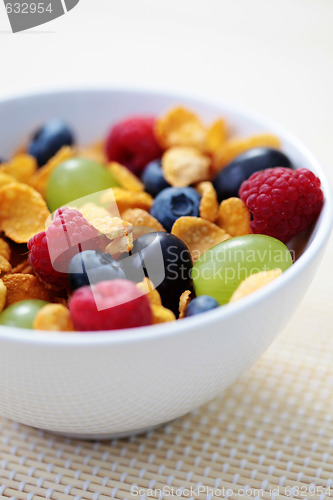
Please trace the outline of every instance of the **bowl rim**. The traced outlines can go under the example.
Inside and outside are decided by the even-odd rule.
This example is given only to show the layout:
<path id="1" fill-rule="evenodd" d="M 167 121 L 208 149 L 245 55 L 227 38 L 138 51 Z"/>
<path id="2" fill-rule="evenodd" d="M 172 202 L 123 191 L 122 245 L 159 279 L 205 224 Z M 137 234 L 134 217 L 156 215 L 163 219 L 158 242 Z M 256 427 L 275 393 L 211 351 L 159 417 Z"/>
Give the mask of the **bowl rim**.
<path id="1" fill-rule="evenodd" d="M 130 343 L 158 340 L 179 335 L 191 334 L 194 327 L 198 329 L 203 327 L 207 330 L 210 324 L 218 322 L 248 310 L 264 298 L 268 298 L 279 289 L 289 285 L 292 280 L 302 273 L 314 258 L 319 254 L 326 244 L 331 231 L 333 220 L 333 192 L 328 178 L 325 171 L 311 152 L 287 129 L 260 113 L 223 100 L 216 96 L 209 98 L 193 93 L 184 93 L 173 90 L 143 88 L 128 86 L 113 86 L 95 85 L 79 87 L 74 85 L 56 89 L 44 89 L 9 95 L 0 98 L 0 106 L 32 98 L 72 95 L 83 94 L 95 94 L 96 92 L 128 94 L 136 94 L 174 99 L 175 103 L 184 101 L 219 107 L 240 117 L 245 116 L 254 123 L 260 124 L 291 144 L 309 159 L 321 181 L 321 186 L 324 193 L 325 201 L 321 214 L 316 236 L 299 259 L 276 280 L 238 301 L 194 317 L 170 323 L 112 331 L 68 332 L 61 332 L 39 331 L 15 327 L 0 326 L 0 341 L 38 345 L 86 347 L 109 345 L 120 345 Z"/>

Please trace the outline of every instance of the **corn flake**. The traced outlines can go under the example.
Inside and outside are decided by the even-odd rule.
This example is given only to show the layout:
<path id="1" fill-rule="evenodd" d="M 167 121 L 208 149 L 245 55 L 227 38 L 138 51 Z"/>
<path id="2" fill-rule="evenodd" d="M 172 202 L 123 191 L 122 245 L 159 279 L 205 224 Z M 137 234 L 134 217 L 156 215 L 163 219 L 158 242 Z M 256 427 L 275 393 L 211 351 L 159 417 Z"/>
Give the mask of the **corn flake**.
<path id="1" fill-rule="evenodd" d="M 105 146 L 103 141 L 98 141 L 86 147 L 79 147 L 78 150 L 78 156 L 92 160 L 103 164 L 107 161 L 105 153 Z"/>
<path id="2" fill-rule="evenodd" d="M 119 237 L 126 236 L 131 233 L 133 228 L 131 224 L 123 220 L 118 217 L 112 217 L 109 215 L 103 217 L 92 219 L 91 223 L 100 233 L 105 235 L 111 240 Z"/>
<path id="3" fill-rule="evenodd" d="M 27 154 L 18 154 L 11 159 L 8 163 L 1 165 L 0 172 L 4 173 L 11 176 L 19 182 L 28 183 L 36 171 L 38 166 L 35 158 Z"/>
<path id="4" fill-rule="evenodd" d="M 228 135 L 226 122 L 222 119 L 218 119 L 210 126 L 207 132 L 206 141 L 206 146 L 205 148 L 206 152 L 214 156 L 214 155 L 222 150 L 227 140 Z"/>
<path id="5" fill-rule="evenodd" d="M 93 219 L 91 223 L 100 233 L 104 235 L 111 240 L 106 249 L 107 252 L 114 256 L 124 252 L 128 252 L 132 249 L 133 245 L 133 234 L 132 232 L 133 228 L 131 224 L 117 217 L 105 216 L 105 217 Z"/>
<path id="6" fill-rule="evenodd" d="M 34 188 L 45 198 L 48 181 L 52 173 L 58 165 L 74 157 L 75 153 L 75 149 L 69 146 L 64 146 L 57 152 L 55 156 L 50 159 L 45 165 L 36 171 L 34 175 L 30 178 L 29 184 Z"/>
<path id="7" fill-rule="evenodd" d="M 152 281 L 146 278 L 141 282 L 137 283 L 137 288 L 144 294 L 146 294 L 150 304 L 152 313 L 153 324 L 157 324 L 176 320 L 174 313 L 170 310 L 162 306 L 161 298 Z"/>
<path id="8" fill-rule="evenodd" d="M 137 283 L 137 288 L 144 294 L 146 294 L 151 306 L 155 305 L 156 306 L 162 306 L 162 303 L 161 298 L 159 293 L 150 279 L 146 277 L 142 282 Z"/>
<path id="9" fill-rule="evenodd" d="M 92 223 L 94 219 L 101 218 L 108 216 L 110 216 L 110 212 L 104 208 L 94 203 L 89 203 L 85 204 L 78 208 L 77 208 L 88 222 L 93 225 Z"/>
<path id="10" fill-rule="evenodd" d="M 200 208 L 199 206 L 200 216 L 204 219 L 206 219 L 212 222 L 216 220 L 218 213 L 218 203 L 217 196 L 216 192 L 212 183 L 208 181 L 204 181 L 196 185 L 196 188 L 201 195 Z"/>
<path id="11" fill-rule="evenodd" d="M 210 159 L 201 153 L 198 149 L 191 147 L 172 147 L 163 154 L 162 159 L 162 168 L 165 178 L 172 186 L 179 187 L 185 187 L 195 183 L 209 179 L 210 175 Z"/>
<path id="12" fill-rule="evenodd" d="M 213 166 L 213 173 L 215 174 L 221 170 L 239 155 L 250 149 L 257 147 L 264 147 L 281 148 L 281 140 L 276 136 L 269 133 L 263 133 L 244 138 L 242 137 L 236 137 L 228 140 L 225 144 L 224 148 L 216 155 Z"/>
<path id="13" fill-rule="evenodd" d="M 171 232 L 186 244 L 191 254 L 194 263 L 199 257 L 204 252 L 215 245 L 230 238 L 230 235 L 216 225 L 209 221 L 198 217 L 180 217 L 174 224 Z"/>
<path id="14" fill-rule="evenodd" d="M 33 323 L 33 328 L 37 330 L 54 331 L 61 331 L 66 332 L 75 330 L 70 314 L 69 310 L 63 305 L 59 304 L 48 304 L 38 311 L 38 312 Z"/>
<path id="15" fill-rule="evenodd" d="M 153 324 L 157 324 L 174 321 L 176 320 L 174 313 L 170 310 L 162 306 L 158 305 L 152 305 L 151 307 L 153 320 Z"/>
<path id="16" fill-rule="evenodd" d="M 7 288 L 7 292 L 6 307 L 12 304 L 23 300 L 34 299 L 38 299 L 48 301 L 52 301 L 52 292 L 46 288 L 42 282 L 35 276 L 28 274 L 7 274 L 2 278 L 4 283 Z"/>
<path id="17" fill-rule="evenodd" d="M 6 287 L 3 281 L 3 280 L 0 279 L 0 312 L 2 312 L 5 307 L 6 301 L 7 288 Z"/>
<path id="18" fill-rule="evenodd" d="M 135 240 L 137 234 L 141 235 L 141 231 L 136 231 L 136 229 L 144 227 L 146 228 L 150 228 L 157 231 L 165 231 L 165 230 L 158 220 L 151 215 L 146 211 L 138 208 L 136 209 L 129 209 L 125 210 L 122 214 L 122 219 L 132 224 L 133 226 L 133 234 Z"/>
<path id="19" fill-rule="evenodd" d="M 191 291 L 189 290 L 185 290 L 180 297 L 179 306 L 179 319 L 181 319 L 185 317 L 185 315 L 187 307 L 191 300 L 190 295 L 191 297 Z"/>
<path id="20" fill-rule="evenodd" d="M 123 188 L 132 191 L 136 192 L 140 192 L 144 191 L 144 184 L 128 169 L 124 166 L 116 162 L 111 162 L 108 166 L 108 168 L 111 173 L 122 189 Z"/>
<path id="21" fill-rule="evenodd" d="M 223 229 L 232 236 L 238 236 L 242 235 L 251 234 L 252 232 L 250 227 L 251 215 L 245 203 L 239 198 L 232 197 L 225 200 L 223 200 L 218 209 L 217 225 Z"/>
<path id="22" fill-rule="evenodd" d="M 253 274 L 249 276 L 244 280 L 240 284 L 231 297 L 229 302 L 234 302 L 248 295 L 264 286 L 268 284 L 278 277 L 282 274 L 282 269 L 272 269 L 274 270 L 263 271 Z"/>
<path id="23" fill-rule="evenodd" d="M 1 166 L 0 169 L 0 187 L 17 182 L 16 179 L 12 176 L 2 171 Z"/>
<path id="24" fill-rule="evenodd" d="M 9 245 L 4 239 L 0 238 L 0 256 L 4 257 L 5 259 L 10 260 L 11 252 L 10 246 Z"/>
<path id="25" fill-rule="evenodd" d="M 27 258 L 12 269 L 11 272 L 13 274 L 34 274 L 34 271 L 32 267 L 28 258 Z"/>
<path id="26" fill-rule="evenodd" d="M 148 193 L 144 192 L 139 192 L 131 191 L 116 187 L 108 190 L 103 193 L 101 197 L 101 203 L 105 204 L 110 203 L 110 212 L 113 213 L 115 212 L 115 203 L 117 208 L 117 211 L 121 214 L 126 210 L 130 208 L 140 208 L 149 211 L 151 207 L 153 202 L 153 198 Z"/>
<path id="27" fill-rule="evenodd" d="M 155 134 L 158 141 L 162 148 L 165 149 L 175 146 L 189 146 L 194 147 L 200 150 L 204 150 L 206 139 L 206 130 L 200 119 L 192 112 L 182 107 L 177 107 L 170 110 L 167 114 L 156 121 L 155 130 Z"/>
<path id="28" fill-rule="evenodd" d="M 15 183 L 0 188 L 0 225 L 6 236 L 17 243 L 26 243 L 35 234 L 44 230 L 46 220 L 50 214 L 45 202 L 39 193 L 31 187 L 25 184 Z"/>
<path id="29" fill-rule="evenodd" d="M 0 256 L 0 275 L 3 274 L 7 273 L 11 271 L 12 267 L 10 263 L 6 258 L 1 255 Z"/>

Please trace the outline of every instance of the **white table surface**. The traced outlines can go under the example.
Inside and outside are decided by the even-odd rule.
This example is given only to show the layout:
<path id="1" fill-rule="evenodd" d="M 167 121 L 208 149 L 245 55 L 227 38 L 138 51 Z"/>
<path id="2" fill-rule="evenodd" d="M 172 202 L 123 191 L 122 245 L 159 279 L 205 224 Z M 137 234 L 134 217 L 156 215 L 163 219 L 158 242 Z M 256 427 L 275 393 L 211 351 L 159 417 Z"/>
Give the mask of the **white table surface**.
<path id="1" fill-rule="evenodd" d="M 242 106 L 255 109 L 287 127 L 307 145 L 327 169 L 333 180 L 333 0 L 281 0 L 277 2 L 262 0 L 154 0 L 81 0 L 74 10 L 52 22 L 25 32 L 12 34 L 2 1 L 0 7 L 0 96 L 32 90 L 73 85 L 106 84 L 173 89 L 229 100 Z M 321 267 L 304 303 L 332 298 L 333 245 L 332 240 Z M 333 317 L 330 308 L 326 313 Z"/>

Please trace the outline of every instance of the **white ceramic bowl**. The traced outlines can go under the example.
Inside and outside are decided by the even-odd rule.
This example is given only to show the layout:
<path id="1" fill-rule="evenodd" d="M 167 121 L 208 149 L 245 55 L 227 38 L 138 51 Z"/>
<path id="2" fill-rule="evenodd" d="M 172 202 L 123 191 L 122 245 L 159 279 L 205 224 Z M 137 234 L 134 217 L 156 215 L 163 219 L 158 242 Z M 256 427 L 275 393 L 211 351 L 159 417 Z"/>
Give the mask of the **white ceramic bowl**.
<path id="1" fill-rule="evenodd" d="M 109 89 L 92 89 L 43 93 L 19 97 L 0 101 L 0 154 L 10 155 L 26 134 L 50 117 L 62 117 L 72 125 L 81 143 L 88 143 L 103 136 L 111 123 L 128 115 L 139 113 L 161 113 L 171 106 L 180 103 L 196 110 L 204 119 L 211 120 L 220 115 L 227 117 L 232 129 L 240 134 L 248 134 L 260 131 L 272 131 L 282 139 L 283 149 L 292 159 L 296 166 L 308 167 L 320 177 L 325 195 L 325 205 L 303 253 L 294 265 L 273 283 L 237 303 L 225 306 L 203 315 L 169 324 L 109 333 L 62 334 L 41 332 L 5 327 L 0 327 L 0 413 L 16 421 L 43 429 L 74 435 L 96 437 L 125 434 L 149 428 L 180 416 L 215 397 L 231 384 L 258 359 L 285 325 L 302 298 L 317 268 L 330 232 L 332 217 L 332 197 L 325 173 L 313 156 L 284 129 L 251 113 L 223 104 L 171 94 Z"/>

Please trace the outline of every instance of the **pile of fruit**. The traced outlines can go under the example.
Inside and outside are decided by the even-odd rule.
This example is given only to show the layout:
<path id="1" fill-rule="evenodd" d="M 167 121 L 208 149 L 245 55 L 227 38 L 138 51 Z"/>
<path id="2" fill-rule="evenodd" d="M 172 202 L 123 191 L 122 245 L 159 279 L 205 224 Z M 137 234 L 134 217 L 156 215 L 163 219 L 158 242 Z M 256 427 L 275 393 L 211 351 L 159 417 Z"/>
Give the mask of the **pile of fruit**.
<path id="1" fill-rule="evenodd" d="M 290 160 L 282 151 L 279 139 L 268 133 L 245 137 L 230 137 L 225 120 L 219 119 L 207 127 L 191 110 L 176 106 L 161 117 L 137 116 L 124 119 L 113 125 L 105 140 L 87 147 L 77 146 L 72 129 L 60 120 L 54 119 L 45 123 L 13 157 L 0 165 L 0 226 L 3 236 L 0 240 L 0 324 L 40 330 L 74 331 L 113 330 L 168 322 L 196 315 L 238 300 L 275 279 L 294 262 L 286 244 L 295 236 L 310 227 L 321 211 L 323 198 L 319 180 L 308 168 L 295 169 Z"/>

